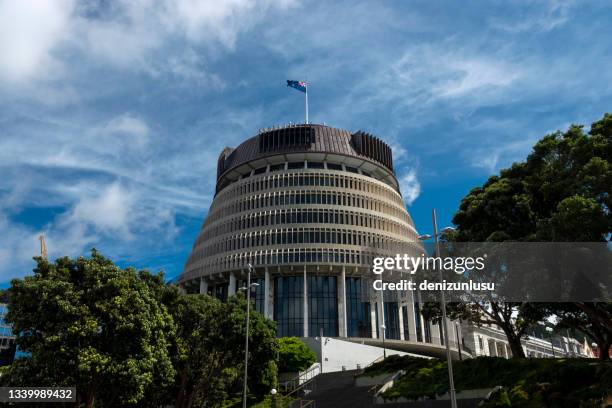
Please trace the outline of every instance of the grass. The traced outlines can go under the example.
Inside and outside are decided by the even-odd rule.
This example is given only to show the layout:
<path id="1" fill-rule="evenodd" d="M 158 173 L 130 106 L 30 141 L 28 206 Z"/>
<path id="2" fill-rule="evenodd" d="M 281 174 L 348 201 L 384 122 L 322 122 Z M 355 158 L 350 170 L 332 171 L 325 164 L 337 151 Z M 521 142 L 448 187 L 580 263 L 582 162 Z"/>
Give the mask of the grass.
<path id="1" fill-rule="evenodd" d="M 612 363 L 588 359 L 508 359 L 486 357 L 453 362 L 455 386 L 457 391 L 482 388 L 492 388 L 499 385 L 504 387 L 490 407 L 496 406 L 517 407 L 589 407 L 589 401 L 594 403 L 612 392 Z M 434 398 L 436 394 L 442 394 L 448 391 L 448 375 L 446 363 L 436 359 L 424 359 L 409 357 L 391 356 L 384 361 L 373 365 L 364 371 L 363 375 L 372 376 L 387 372 L 405 370 L 406 374 L 396 381 L 394 386 L 382 395 L 387 399 L 395 399 L 399 397 L 414 399 L 423 397 Z"/>

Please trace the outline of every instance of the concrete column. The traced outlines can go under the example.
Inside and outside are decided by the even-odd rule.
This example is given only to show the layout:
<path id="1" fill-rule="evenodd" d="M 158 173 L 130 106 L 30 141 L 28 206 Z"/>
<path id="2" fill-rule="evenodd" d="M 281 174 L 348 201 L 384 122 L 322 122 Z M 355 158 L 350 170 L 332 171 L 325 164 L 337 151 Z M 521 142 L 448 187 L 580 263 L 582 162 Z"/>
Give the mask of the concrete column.
<path id="1" fill-rule="evenodd" d="M 378 302 L 377 300 L 378 316 L 379 316 L 378 321 L 377 330 L 379 338 L 383 338 L 382 328 L 381 327 L 382 325 L 386 325 L 385 321 L 384 310 L 384 298 L 382 292 L 383 291 L 378 291 Z M 388 333 L 388 331 L 385 332 Z"/>
<path id="2" fill-rule="evenodd" d="M 403 313 L 403 306 L 402 301 L 398 302 L 398 314 L 399 330 L 400 340 L 405 340 L 404 333 Z"/>
<path id="3" fill-rule="evenodd" d="M 449 333 L 449 338 L 451 341 L 451 347 L 457 348 L 459 343 L 459 338 L 458 340 L 457 333 L 458 329 L 457 329 L 455 324 L 450 318 L 446 318 L 448 323 L 447 325 Z"/>
<path id="4" fill-rule="evenodd" d="M 308 301 L 308 285 L 307 276 L 306 265 L 304 265 L 303 280 L 303 333 L 304 338 L 309 336 L 309 331 L 308 322 L 309 324 L 308 315 L 308 310 L 309 306 Z"/>
<path id="5" fill-rule="evenodd" d="M 414 306 L 414 293 L 415 292 L 411 291 L 408 297 L 407 304 L 406 303 L 407 308 L 408 322 L 408 340 L 412 341 L 416 341 L 417 338 L 416 333 L 416 326 Z M 406 332 L 404 335 L 406 336 Z"/>
<path id="6" fill-rule="evenodd" d="M 490 339 L 489 342 L 489 350 L 490 356 L 496 357 L 497 355 L 497 348 L 495 340 Z"/>
<path id="7" fill-rule="evenodd" d="M 419 307 L 418 314 L 421 324 L 420 326 L 421 336 L 423 340 L 423 342 L 426 342 L 425 331 L 425 326 L 426 322 L 421 313 L 423 303 L 422 300 L 422 295 L 420 291 L 418 291 L 417 294 L 417 298 L 419 303 Z"/>
<path id="8" fill-rule="evenodd" d="M 228 294 L 228 296 L 234 296 L 236 293 L 236 282 L 236 277 L 234 273 L 232 272 L 229 277 Z"/>
<path id="9" fill-rule="evenodd" d="M 338 280 L 337 290 L 338 290 L 338 315 L 339 337 L 347 337 L 347 325 L 346 290 L 346 284 L 345 286 L 346 279 L 345 266 L 342 267 L 341 275 L 337 278 Z"/>
<path id="10" fill-rule="evenodd" d="M 431 329 L 432 343 L 435 344 L 442 344 L 441 340 L 442 338 L 439 324 L 434 324 L 432 321 L 431 325 Z"/>
<path id="11" fill-rule="evenodd" d="M 505 343 L 503 343 L 504 356 L 507 360 L 509 358 L 508 347 L 509 346 Z"/>
<path id="12" fill-rule="evenodd" d="M 199 293 L 202 294 L 207 294 L 208 288 L 208 284 L 206 280 L 202 277 L 200 279 L 200 284 Z"/>
<path id="13" fill-rule="evenodd" d="M 378 336 L 377 324 L 376 313 L 377 303 L 375 298 L 371 296 L 370 300 L 371 328 L 372 334 L 372 338 L 377 340 Z"/>
<path id="14" fill-rule="evenodd" d="M 270 274 L 267 266 L 264 274 L 264 317 L 269 319 L 273 318 L 272 314 L 273 308 L 273 292 L 271 289 L 271 285 Z"/>

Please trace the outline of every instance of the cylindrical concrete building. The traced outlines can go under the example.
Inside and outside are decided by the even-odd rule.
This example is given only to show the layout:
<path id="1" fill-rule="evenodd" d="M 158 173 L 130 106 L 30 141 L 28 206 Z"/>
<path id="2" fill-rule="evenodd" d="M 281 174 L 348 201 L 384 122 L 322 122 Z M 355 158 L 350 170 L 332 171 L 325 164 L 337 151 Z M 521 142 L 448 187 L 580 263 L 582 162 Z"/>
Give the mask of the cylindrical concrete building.
<path id="1" fill-rule="evenodd" d="M 426 341 L 432 330 L 439 333 L 437 325 L 425 324 L 411 293 L 405 292 L 381 300 L 381 294 L 372 290 L 371 249 L 385 243 L 400 244 L 419 255 L 422 251 L 414 225 L 407 211 L 394 173 L 391 148 L 379 139 L 361 131 L 354 133 L 322 125 L 304 124 L 262 130 L 235 148 L 225 148 L 218 159 L 216 194 L 178 283 L 189 293 L 209 293 L 223 299 L 235 293 L 244 283 L 249 262 L 253 267 L 252 280 L 260 284 L 253 292 L 256 309 L 277 322 L 279 336 L 317 337 L 322 329 L 324 336 L 379 339 L 384 322 L 387 339 Z"/>

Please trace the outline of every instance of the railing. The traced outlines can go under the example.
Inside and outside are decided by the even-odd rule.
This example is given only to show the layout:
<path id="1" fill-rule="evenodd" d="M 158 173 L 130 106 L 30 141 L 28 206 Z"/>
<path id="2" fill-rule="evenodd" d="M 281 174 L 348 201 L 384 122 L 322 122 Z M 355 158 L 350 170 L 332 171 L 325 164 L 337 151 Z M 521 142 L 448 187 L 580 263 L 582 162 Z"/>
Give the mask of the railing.
<path id="1" fill-rule="evenodd" d="M 303 372 L 298 374 L 296 377 L 279 383 L 279 389 L 284 393 L 293 393 L 293 391 L 297 389 L 302 388 L 301 386 L 306 384 L 310 382 L 313 378 L 319 374 L 321 369 L 318 362 L 311 367 Z"/>
<path id="2" fill-rule="evenodd" d="M 363 373 L 366 369 L 379 362 L 384 360 L 384 358 L 385 357 L 382 356 L 378 357 L 370 363 L 364 367 L 359 370 L 358 375 Z"/>
<path id="3" fill-rule="evenodd" d="M 316 402 L 315 400 L 311 400 L 299 399 L 300 400 L 292 401 L 292 403 L 286 408 L 316 408 Z"/>
<path id="4" fill-rule="evenodd" d="M 274 395 L 265 399 L 265 400 L 257 405 L 258 407 L 267 408 L 316 408 L 316 401 L 300 398 L 292 398 L 280 395 Z"/>

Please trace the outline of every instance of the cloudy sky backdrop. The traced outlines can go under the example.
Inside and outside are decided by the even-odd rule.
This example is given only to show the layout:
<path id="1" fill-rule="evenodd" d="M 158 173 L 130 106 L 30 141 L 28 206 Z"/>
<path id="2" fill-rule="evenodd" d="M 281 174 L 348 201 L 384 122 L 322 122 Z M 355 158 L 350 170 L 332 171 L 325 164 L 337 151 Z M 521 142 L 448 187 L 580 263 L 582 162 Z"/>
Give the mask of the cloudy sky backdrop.
<path id="1" fill-rule="evenodd" d="M 308 79 L 310 86 L 311 121 L 353 130 L 361 129 L 378 135 L 393 146 L 397 173 L 406 202 L 420 232 L 430 232 L 430 208 L 437 207 L 443 225 L 448 224 L 462 197 L 491 174 L 526 156 L 537 138 L 575 122 L 587 125 L 612 109 L 612 10 L 610 2 L 501 1 L 317 2 L 294 0 L 165 1 L 131 0 L 98 1 L 48 0 L 0 0 L 0 286 L 31 271 L 40 233 L 45 232 L 50 256 L 85 254 L 94 246 L 120 263 L 166 271 L 169 276 L 179 274 L 213 195 L 216 159 L 223 146 L 235 146 L 262 127 L 303 120 L 303 95 L 285 87 L 285 79 Z"/>

